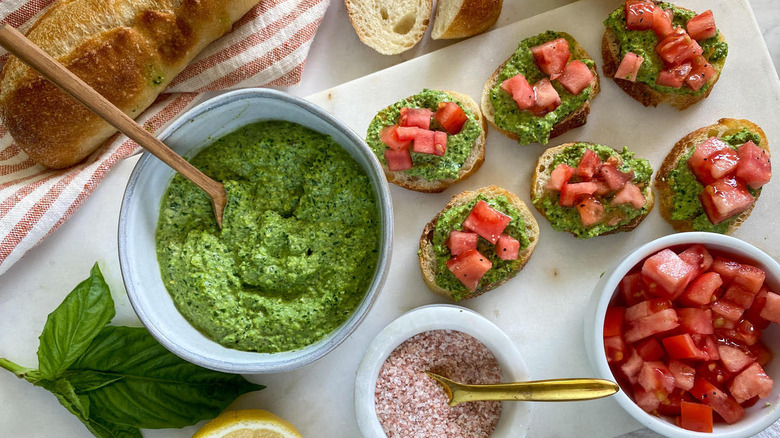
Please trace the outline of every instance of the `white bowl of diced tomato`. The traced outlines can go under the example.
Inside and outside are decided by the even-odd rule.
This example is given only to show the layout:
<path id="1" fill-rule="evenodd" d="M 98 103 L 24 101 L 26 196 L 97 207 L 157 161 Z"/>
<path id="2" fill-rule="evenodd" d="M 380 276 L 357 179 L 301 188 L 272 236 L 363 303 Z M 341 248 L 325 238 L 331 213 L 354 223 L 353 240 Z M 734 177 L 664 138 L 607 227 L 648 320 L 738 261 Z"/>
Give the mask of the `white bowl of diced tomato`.
<path id="1" fill-rule="evenodd" d="M 705 434 L 720 437 L 747 437 L 764 430 L 780 418 L 780 384 L 772 382 L 780 376 L 780 358 L 772 359 L 773 353 L 780 351 L 780 265 L 774 258 L 752 245 L 733 237 L 711 233 L 692 232 L 665 236 L 641 246 L 604 274 L 596 287 L 585 323 L 586 348 L 592 365 L 600 377 L 617 381 L 622 389 L 614 398 L 627 412 L 646 427 L 669 437 L 699 437 Z"/>

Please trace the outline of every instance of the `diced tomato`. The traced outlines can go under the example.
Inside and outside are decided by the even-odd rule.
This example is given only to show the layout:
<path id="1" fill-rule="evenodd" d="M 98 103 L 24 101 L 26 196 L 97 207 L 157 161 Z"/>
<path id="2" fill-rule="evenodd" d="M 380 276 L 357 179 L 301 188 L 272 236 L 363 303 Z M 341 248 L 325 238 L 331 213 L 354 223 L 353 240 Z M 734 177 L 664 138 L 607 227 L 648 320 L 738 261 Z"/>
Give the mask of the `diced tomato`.
<path id="1" fill-rule="evenodd" d="M 732 373 L 735 373 L 740 371 L 755 361 L 755 358 L 740 348 L 734 346 L 723 344 L 718 344 L 718 351 L 720 356 L 720 360 L 726 370 Z"/>
<path id="2" fill-rule="evenodd" d="M 593 196 L 588 195 L 579 202 L 576 207 L 580 215 L 582 224 L 586 227 L 592 226 L 601 222 L 604 216 L 604 205 Z"/>
<path id="3" fill-rule="evenodd" d="M 727 384 L 734 375 L 728 371 L 718 362 L 714 361 L 706 362 L 696 367 L 696 377 L 704 379 L 711 384 L 722 390 L 726 390 L 726 382 Z"/>
<path id="4" fill-rule="evenodd" d="M 625 3 L 626 26 L 628 30 L 647 30 L 652 28 L 653 24 L 653 12 L 655 8 L 654 2 L 627 0 Z"/>
<path id="5" fill-rule="evenodd" d="M 685 334 L 668 337 L 662 340 L 663 345 L 670 358 L 675 359 L 707 360 L 708 356 L 696 347 L 690 334 L 684 333 Z"/>
<path id="6" fill-rule="evenodd" d="M 761 269 L 752 265 L 742 264 L 733 280 L 733 284 L 737 285 L 754 295 L 758 293 L 764 283 L 766 275 L 764 271 Z"/>
<path id="7" fill-rule="evenodd" d="M 618 336 L 605 337 L 604 340 L 605 353 L 609 362 L 611 363 L 616 362 L 614 363 L 621 362 L 625 358 L 627 354 L 627 350 L 626 345 L 621 336 L 617 335 Z"/>
<path id="8" fill-rule="evenodd" d="M 580 200 L 589 195 L 591 195 L 596 191 L 597 187 L 595 183 L 591 182 L 582 182 L 578 183 L 571 183 L 564 184 L 559 197 L 559 205 L 570 207 L 575 205 Z"/>
<path id="9" fill-rule="evenodd" d="M 697 276 L 708 270 L 712 264 L 713 258 L 707 249 L 702 244 L 695 244 L 678 254 L 679 257 L 687 263 L 697 268 L 696 274 Z"/>
<path id="10" fill-rule="evenodd" d="M 734 378 L 729 386 L 729 391 L 738 403 L 742 403 L 747 400 L 754 397 L 765 398 L 770 395 L 773 385 L 773 380 L 767 375 L 762 367 L 757 363 L 753 363 Z"/>
<path id="11" fill-rule="evenodd" d="M 647 259 L 642 266 L 642 274 L 658 285 L 662 290 L 671 294 L 666 298 L 674 299 L 681 294 L 692 279 L 696 271 L 696 267 L 690 265 L 682 260 L 679 256 L 669 249 L 664 249 Z"/>
<path id="12" fill-rule="evenodd" d="M 438 156 L 442 156 L 446 153 L 447 143 L 447 133 L 443 131 L 434 131 L 434 149 L 433 154 Z"/>
<path id="13" fill-rule="evenodd" d="M 645 58 L 632 52 L 627 52 L 623 58 L 614 76 L 615 79 L 627 80 L 631 82 L 635 82 L 639 70 Z"/>
<path id="14" fill-rule="evenodd" d="M 535 100 L 535 94 L 532 86 L 528 82 L 524 75 L 518 74 L 500 83 L 500 87 L 509 94 L 510 94 L 520 110 L 527 110 L 534 106 Z"/>
<path id="15" fill-rule="evenodd" d="M 650 337 L 636 343 L 635 349 L 640 356 L 645 361 L 658 361 L 664 356 L 665 352 L 660 343 L 657 339 Z"/>
<path id="16" fill-rule="evenodd" d="M 477 249 L 478 237 L 477 233 L 454 230 L 451 230 L 449 235 L 444 244 L 449 248 L 452 255 L 458 255 L 468 250 Z"/>
<path id="17" fill-rule="evenodd" d="M 737 262 L 720 256 L 716 256 L 714 260 L 712 265 L 711 270 L 719 274 L 724 282 L 728 283 L 735 277 L 739 270 L 742 265 Z"/>
<path id="18" fill-rule="evenodd" d="M 689 62 L 660 71 L 655 84 L 675 88 L 680 88 L 685 80 L 689 75 L 692 68 Z"/>
<path id="19" fill-rule="evenodd" d="M 534 60 L 540 70 L 550 76 L 550 79 L 557 79 L 562 73 L 570 57 L 570 52 L 569 45 L 566 39 L 562 38 L 556 39 L 531 48 Z"/>
<path id="20" fill-rule="evenodd" d="M 675 386 L 687 391 L 693 386 L 695 373 L 695 368 L 677 359 L 671 359 L 669 362 L 669 368 L 675 379 Z"/>
<path id="21" fill-rule="evenodd" d="M 435 135 L 434 131 L 428 130 L 418 129 L 417 133 L 413 142 L 412 151 L 419 153 L 430 154 L 434 154 L 435 150 L 434 141 Z"/>
<path id="22" fill-rule="evenodd" d="M 739 164 L 736 172 L 736 176 L 744 181 L 750 187 L 754 189 L 758 189 L 771 180 L 771 164 L 768 152 L 756 145 L 751 141 L 749 141 L 739 147 L 737 151 L 739 158 Z"/>
<path id="23" fill-rule="evenodd" d="M 597 153 L 595 153 L 592 149 L 586 148 L 575 170 L 575 174 L 581 178 L 586 179 L 592 178 L 598 171 L 602 163 Z"/>
<path id="24" fill-rule="evenodd" d="M 708 170 L 713 180 L 718 180 L 736 171 L 739 160 L 739 158 L 736 151 L 730 148 L 725 148 L 714 153 L 709 156 L 705 165 L 705 169 Z"/>
<path id="25" fill-rule="evenodd" d="M 717 31 L 713 14 L 710 9 L 691 18 L 686 25 L 688 34 L 695 40 L 702 40 L 716 36 Z"/>
<path id="26" fill-rule="evenodd" d="M 636 320 L 631 322 L 624 336 L 626 341 L 632 343 L 652 335 L 665 332 L 679 326 L 677 314 L 674 309 L 667 309 Z"/>
<path id="27" fill-rule="evenodd" d="M 684 292 L 679 298 L 681 303 L 692 306 L 701 305 L 707 305 L 711 303 L 715 292 L 723 283 L 720 275 L 716 272 L 708 272 L 699 276 L 687 286 Z"/>
<path id="28" fill-rule="evenodd" d="M 704 84 L 717 75 L 717 71 L 713 65 L 705 61 L 698 66 L 694 66 L 685 81 L 685 82 L 692 90 L 698 91 Z M 704 58 L 700 55 L 693 58 L 695 60 L 704 60 Z M 697 61 L 693 63 L 698 63 Z"/>
<path id="29" fill-rule="evenodd" d="M 484 200 L 479 200 L 464 221 L 462 225 L 467 229 L 476 233 L 490 242 L 495 244 L 511 220 L 511 217 L 490 207 Z"/>
<path id="30" fill-rule="evenodd" d="M 719 336 L 731 339 L 739 343 L 751 346 L 757 344 L 761 335 L 761 330 L 754 325 L 749 319 L 743 319 L 738 323 L 734 329 L 726 330 L 719 330 Z"/>
<path id="31" fill-rule="evenodd" d="M 762 344 L 764 343 L 760 341 L 758 343 L 750 347 L 751 354 L 753 354 L 756 358 L 756 362 L 760 364 L 763 368 L 773 359 L 773 354 L 766 345 Z"/>
<path id="32" fill-rule="evenodd" d="M 486 272 L 492 267 L 492 263 L 488 258 L 481 254 L 478 250 L 472 249 L 453 257 L 446 262 L 447 267 L 463 285 L 473 292 L 477 289 L 479 282 Z"/>
<path id="33" fill-rule="evenodd" d="M 384 152 L 384 156 L 390 171 L 403 171 L 412 168 L 413 163 L 409 149 L 403 149 L 399 150 L 391 149 L 386 149 Z"/>
<path id="34" fill-rule="evenodd" d="M 608 185 L 611 190 L 619 190 L 629 181 L 633 180 L 634 176 L 633 171 L 626 173 L 622 172 L 614 165 L 608 163 L 604 163 L 599 170 L 599 174 Z"/>
<path id="35" fill-rule="evenodd" d="M 677 312 L 679 319 L 681 329 L 691 334 L 714 334 L 714 328 L 712 320 L 712 313 L 710 309 L 692 308 L 678 308 Z"/>
<path id="36" fill-rule="evenodd" d="M 693 396 L 705 404 L 709 406 L 723 418 L 727 423 L 732 424 L 744 417 L 745 413 L 744 409 L 730 396 L 702 378 L 696 378 L 693 386 L 690 391 Z"/>
<path id="37" fill-rule="evenodd" d="M 629 322 L 636 320 L 667 309 L 672 308 L 672 303 L 670 300 L 663 298 L 654 298 L 639 303 L 629 307 L 625 311 L 625 320 Z"/>
<path id="38" fill-rule="evenodd" d="M 741 181 L 733 178 L 724 178 L 704 187 L 704 190 L 698 195 L 706 214 L 711 223 L 716 225 L 750 208 L 755 200 Z"/>
<path id="39" fill-rule="evenodd" d="M 656 7 L 653 12 L 653 22 L 652 27 L 658 38 L 660 40 L 664 38 L 673 33 L 674 30 L 672 25 L 672 21 L 670 15 L 663 9 L 659 7 Z"/>
<path id="40" fill-rule="evenodd" d="M 398 125 L 391 125 L 383 128 L 380 132 L 380 140 L 390 148 L 394 150 L 403 150 L 408 149 L 411 144 L 411 139 L 407 140 L 403 140 L 399 139 L 398 134 Z"/>
<path id="41" fill-rule="evenodd" d="M 717 342 L 714 336 L 712 335 L 692 334 L 691 336 L 697 348 L 708 355 L 710 361 L 713 361 L 721 359 L 719 353 L 717 349 Z"/>
<path id="42" fill-rule="evenodd" d="M 456 102 L 439 102 L 437 111 L 433 114 L 433 118 L 451 135 L 455 135 L 459 133 L 466 122 L 468 118 L 462 108 Z"/>
<path id="43" fill-rule="evenodd" d="M 678 417 L 680 414 L 680 404 L 684 397 L 689 400 L 693 401 L 693 396 L 687 395 L 687 391 L 681 390 L 678 386 L 675 390 L 668 394 L 666 398 L 660 403 L 656 411 L 659 415 L 665 415 L 674 417 Z"/>
<path id="44" fill-rule="evenodd" d="M 763 308 L 760 313 L 760 316 L 765 319 L 776 323 L 780 323 L 780 295 L 773 292 L 767 292 L 765 299 L 765 303 Z"/>
<path id="45" fill-rule="evenodd" d="M 711 407 L 703 404 L 683 401 L 681 403 L 681 413 L 680 424 L 682 428 L 697 432 L 712 433 L 713 429 L 713 411 Z"/>
<path id="46" fill-rule="evenodd" d="M 617 193 L 611 201 L 612 204 L 624 204 L 629 203 L 636 209 L 641 209 L 646 204 L 646 200 L 640 188 L 631 182 L 627 182 Z"/>
<path id="47" fill-rule="evenodd" d="M 536 83 L 533 87 L 535 98 L 534 106 L 529 110 L 537 116 L 543 115 L 556 109 L 561 104 L 561 99 L 559 95 L 548 78 L 544 78 Z"/>
<path id="48" fill-rule="evenodd" d="M 637 382 L 637 377 L 644 363 L 642 359 L 635 350 L 631 349 L 631 354 L 627 360 L 620 367 L 621 372 L 623 373 L 627 380 L 633 384 Z"/>
<path id="49" fill-rule="evenodd" d="M 744 319 L 751 322 L 757 330 L 762 330 L 770 325 L 770 321 L 769 321 L 759 315 L 765 306 L 768 292 L 768 288 L 764 285 L 754 299 L 751 306 L 743 315 Z"/>
<path id="50" fill-rule="evenodd" d="M 515 260 L 518 258 L 520 242 L 512 237 L 506 234 L 501 234 L 496 243 L 496 255 L 503 260 Z"/>
<path id="51" fill-rule="evenodd" d="M 747 291 L 738 285 L 733 283 L 728 287 L 728 288 L 722 297 L 722 299 L 735 304 L 744 309 L 750 308 L 755 297 L 755 295 Z"/>
<path id="52" fill-rule="evenodd" d="M 619 306 L 611 306 L 607 308 L 605 317 L 603 333 L 604 337 L 618 336 L 623 334 L 622 326 L 626 308 Z"/>
<path id="53" fill-rule="evenodd" d="M 430 129 L 430 124 L 432 112 L 429 108 L 412 108 L 402 107 L 400 110 L 400 114 L 398 124 L 403 127 L 418 127 L 426 130 Z"/>
<path id="54" fill-rule="evenodd" d="M 396 130 L 397 136 L 399 140 L 407 142 L 413 141 L 417 136 L 419 131 L 422 129 L 418 127 L 408 127 L 398 126 Z"/>
<path id="55" fill-rule="evenodd" d="M 647 391 L 640 385 L 633 385 L 633 394 L 634 400 L 640 408 L 646 412 L 651 413 L 655 411 L 659 406 L 661 402 L 657 393 L 653 391 Z"/>
<path id="56" fill-rule="evenodd" d="M 568 165 L 564 163 L 560 163 L 551 173 L 550 178 L 546 184 L 545 188 L 550 190 L 561 191 L 563 187 L 570 179 L 575 173 L 575 169 Z"/>
<path id="57" fill-rule="evenodd" d="M 665 395 L 673 391 L 675 386 L 674 377 L 669 369 L 663 362 L 657 361 L 645 362 L 639 372 L 638 377 L 638 383 L 644 389 L 649 392 L 658 393 L 660 392 Z M 665 394 L 661 391 L 665 391 Z"/>
<path id="58" fill-rule="evenodd" d="M 619 291 L 620 295 L 627 306 L 631 306 L 648 299 L 648 296 L 645 285 L 639 272 L 626 275 L 621 281 L 619 285 Z"/>
<path id="59" fill-rule="evenodd" d="M 678 27 L 674 29 L 672 33 L 660 40 L 655 49 L 658 54 L 667 65 L 677 66 L 700 53 L 701 48 L 695 49 L 699 45 L 694 46 L 693 41 L 684 29 Z M 686 74 L 683 79 L 688 76 Z"/>
<path id="60" fill-rule="evenodd" d="M 687 163 L 690 169 L 701 183 L 705 185 L 709 184 L 715 181 L 712 177 L 710 172 L 707 166 L 709 157 L 718 152 L 730 148 L 725 142 L 716 137 L 711 137 L 696 146 Z"/>
<path id="61" fill-rule="evenodd" d="M 745 309 L 729 301 L 722 299 L 720 299 L 712 303 L 711 308 L 714 319 L 714 324 L 716 328 L 725 327 L 725 325 L 719 324 L 717 317 L 719 316 L 729 321 L 736 323 L 741 317 Z"/>
<path id="62" fill-rule="evenodd" d="M 592 83 L 594 76 L 589 67 L 580 60 L 573 60 L 566 65 L 561 76 L 557 78 L 557 79 L 562 86 L 573 95 L 577 95 Z"/>
<path id="63" fill-rule="evenodd" d="M 598 196 L 603 196 L 611 192 L 613 192 L 612 191 L 609 186 L 604 180 L 600 179 L 595 179 L 590 182 L 594 182 L 596 184 L 597 188 L 594 194 Z"/>

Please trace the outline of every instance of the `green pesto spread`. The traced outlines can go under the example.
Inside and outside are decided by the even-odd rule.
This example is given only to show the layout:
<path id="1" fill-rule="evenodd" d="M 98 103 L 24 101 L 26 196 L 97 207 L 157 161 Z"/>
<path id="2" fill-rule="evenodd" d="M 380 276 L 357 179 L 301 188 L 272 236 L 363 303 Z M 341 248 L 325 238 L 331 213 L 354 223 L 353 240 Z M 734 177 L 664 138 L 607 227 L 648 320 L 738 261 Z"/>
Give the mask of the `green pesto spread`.
<path id="1" fill-rule="evenodd" d="M 437 220 L 432 240 L 437 263 L 436 284 L 452 293 L 453 300 L 457 301 L 473 294 L 446 266 L 446 262 L 452 257 L 449 249 L 445 242 L 449 236 L 451 230 L 463 231 L 462 223 L 470 213 L 479 200 L 483 200 L 491 207 L 511 217 L 511 220 L 503 232 L 520 242 L 520 253 L 531 244 L 525 233 L 525 225 L 520 213 L 505 196 L 487 197 L 481 194 L 469 203 L 452 208 L 441 214 Z M 494 283 L 515 275 L 522 263 L 522 259 L 514 260 L 504 260 L 498 257 L 494 244 L 480 236 L 478 240 L 477 250 L 492 262 L 492 266 L 481 279 L 477 288 L 477 292 L 481 291 L 482 285 Z"/>
<path id="2" fill-rule="evenodd" d="M 687 164 L 696 147 L 692 147 L 678 161 L 676 167 L 669 172 L 665 179 L 671 189 L 673 196 L 672 201 L 673 205 L 671 219 L 681 221 L 691 220 L 693 229 L 697 231 L 705 231 L 724 234 L 736 218 L 728 219 L 717 225 L 712 224 L 706 215 L 698 195 L 703 191 L 704 187 L 697 179 Z M 760 136 L 744 128 L 742 130 L 720 138 L 735 150 L 750 139 L 758 146 L 760 143 Z M 748 188 L 749 192 L 755 197 L 760 193 L 760 189 L 756 190 Z"/>
<path id="3" fill-rule="evenodd" d="M 625 8 L 622 4 L 610 14 L 603 24 L 614 32 L 620 44 L 620 59 L 622 60 L 627 52 L 631 52 L 644 58 L 637 74 L 636 82 L 644 83 L 653 90 L 664 93 L 699 95 L 707 92 L 711 85 L 709 82 L 703 85 L 698 91 L 684 85 L 678 88 L 664 86 L 655 84 L 659 74 L 664 68 L 664 63 L 655 48 L 659 41 L 653 30 L 628 30 L 626 26 Z M 718 70 L 722 69 L 728 50 L 727 42 L 719 41 L 720 35 L 719 29 L 715 36 L 701 41 L 697 41 L 703 50 L 704 57 Z M 672 26 L 687 28 L 686 23 L 696 15 L 695 12 L 683 9 L 668 3 L 660 3 L 657 5 L 666 10 L 672 10 L 673 14 Z"/>
<path id="4" fill-rule="evenodd" d="M 575 40 L 569 35 L 562 32 L 548 31 L 539 35 L 524 39 L 499 74 L 496 84 L 490 91 L 490 100 L 495 111 L 495 122 L 498 127 L 518 135 L 518 143 L 523 145 L 535 142 L 546 145 L 554 125 L 579 108 L 591 97 L 593 86 L 588 86 L 577 95 L 570 94 L 558 81 L 552 81 L 553 86 L 560 96 L 561 104 L 554 110 L 542 116 L 537 116 L 527 110 L 520 110 L 510 94 L 500 88 L 500 84 L 504 81 L 519 74 L 524 75 L 529 84 L 533 84 L 548 76 L 537 67 L 530 49 L 535 46 L 560 38 L 565 38 L 569 44 L 570 49 L 575 46 Z M 572 60 L 578 59 L 584 63 L 591 69 L 594 65 L 594 61 L 586 57 L 579 58 L 573 57 Z"/>
<path id="5" fill-rule="evenodd" d="M 370 123 L 367 134 L 367 143 L 375 153 L 382 165 L 386 167 L 387 163 L 384 156 L 384 152 L 387 147 L 380 139 L 380 132 L 383 128 L 397 123 L 401 108 L 428 108 L 435 112 L 438 108 L 438 103 L 451 101 L 457 103 L 463 110 L 467 116 L 467 120 L 458 134 L 448 135 L 445 155 L 441 156 L 430 154 L 418 153 L 410 150 L 412 158 L 413 167 L 403 172 L 409 175 L 423 178 L 429 181 L 444 179 L 457 179 L 461 168 L 470 154 L 475 140 L 480 136 L 482 129 L 473 112 L 460 102 L 448 94 L 437 90 L 424 89 L 421 93 L 402 100 L 379 112 Z M 431 129 L 445 131 L 435 119 L 431 119 Z"/>
<path id="6" fill-rule="evenodd" d="M 190 162 L 209 176 L 224 183 L 228 196 L 222 231 L 217 227 L 209 197 L 192 183 L 177 174 L 163 196 L 156 234 L 157 255 L 163 281 L 178 309 L 190 323 L 211 339 L 227 347 L 248 351 L 275 352 L 299 349 L 320 340 L 344 322 L 360 303 L 371 281 L 378 257 L 379 219 L 376 201 L 368 176 L 344 149 L 327 136 L 290 122 L 270 121 L 248 125 L 222 137 L 196 155 Z"/>
<path id="7" fill-rule="evenodd" d="M 648 204 L 637 210 L 630 204 L 613 205 L 608 201 L 603 201 L 605 219 L 598 223 L 589 227 L 584 227 L 579 213 L 576 207 L 566 207 L 558 204 L 560 193 L 556 191 L 545 191 L 541 197 L 535 197 L 532 201 L 535 206 L 544 212 L 554 230 L 572 232 L 577 238 L 585 239 L 597 236 L 616 229 L 629 223 L 637 217 L 648 213 Z M 634 178 L 632 182 L 640 188 L 645 196 L 648 192 L 650 179 L 653 171 L 647 159 L 634 158 L 634 153 L 625 148 L 620 152 L 606 146 L 586 143 L 577 143 L 567 148 L 554 158 L 549 171 L 555 169 L 559 164 L 564 163 L 576 169 L 586 148 L 595 151 L 602 161 L 606 161 L 610 156 L 618 156 L 621 162 L 617 167 L 623 173 L 634 172 Z M 572 181 L 577 180 L 575 175 Z M 614 222 L 609 221 L 614 218 Z"/>

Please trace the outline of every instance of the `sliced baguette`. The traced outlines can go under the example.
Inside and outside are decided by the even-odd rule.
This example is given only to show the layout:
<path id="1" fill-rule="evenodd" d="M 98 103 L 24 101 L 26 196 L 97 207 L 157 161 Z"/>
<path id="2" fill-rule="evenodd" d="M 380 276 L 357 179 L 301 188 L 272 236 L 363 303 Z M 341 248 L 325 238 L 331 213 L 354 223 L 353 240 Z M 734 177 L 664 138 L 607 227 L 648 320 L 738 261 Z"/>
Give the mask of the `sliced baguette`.
<path id="1" fill-rule="evenodd" d="M 496 23 L 500 15 L 503 0 L 438 0 L 436 7 L 431 35 L 432 39 L 453 39 L 469 37 L 484 32 Z"/>
<path id="2" fill-rule="evenodd" d="M 715 124 L 700 128 L 688 134 L 678 141 L 666 157 L 656 175 L 655 188 L 657 192 L 662 217 L 673 226 L 677 232 L 694 231 L 693 225 L 693 219 L 683 220 L 675 220 L 671 218 L 674 211 L 673 195 L 674 193 L 668 179 L 669 173 L 678 166 L 680 159 L 688 153 L 691 149 L 712 136 L 721 137 L 739 132 L 744 128 L 758 135 L 761 140 L 758 146 L 765 150 L 768 157 L 770 153 L 769 143 L 764 131 L 757 125 L 749 120 L 741 119 L 721 118 Z M 747 219 L 755 205 L 755 201 L 750 208 L 736 216 L 733 220 L 725 234 L 731 234 Z M 757 202 L 761 189 L 755 196 Z"/>
<path id="3" fill-rule="evenodd" d="M 352 25 L 361 41 L 381 54 L 392 55 L 401 53 L 411 48 L 419 42 L 429 25 L 433 0 L 345 0 L 346 9 Z"/>
<path id="4" fill-rule="evenodd" d="M 725 64 L 725 57 L 712 64 L 718 73 L 707 82 L 708 86 L 706 91 L 698 95 L 678 93 L 666 93 L 655 90 L 646 84 L 638 81 L 633 82 L 616 78 L 614 82 L 630 96 L 644 105 L 655 107 L 663 102 L 681 110 L 685 109 L 709 96 L 715 84 L 719 79 L 722 69 Z M 621 52 L 621 45 L 613 29 L 607 27 L 602 39 L 602 47 L 603 69 L 605 77 L 614 78 L 622 59 Z M 722 33 L 719 33 L 719 41 L 726 41 Z"/>
<path id="5" fill-rule="evenodd" d="M 451 185 L 466 179 L 479 169 L 485 160 L 485 147 L 487 132 L 487 125 L 478 105 L 470 96 L 452 91 L 440 90 L 450 96 L 465 109 L 470 110 L 474 115 L 481 128 L 480 136 L 474 141 L 471 152 L 465 161 L 455 179 L 446 179 L 428 180 L 420 176 L 410 175 L 404 171 L 390 171 L 384 163 L 383 169 L 389 182 L 410 190 L 428 193 L 437 193 L 443 191 Z"/>
<path id="6" fill-rule="evenodd" d="M 590 69 L 594 76 L 592 85 L 593 89 L 589 100 L 587 101 L 577 109 L 555 124 L 552 128 L 549 138 L 557 137 L 570 130 L 585 124 L 590 110 L 590 102 L 600 91 L 600 82 L 598 73 L 595 66 Z M 519 140 L 518 134 L 514 132 L 508 131 L 496 125 L 495 118 L 496 111 L 491 102 L 490 95 L 492 88 L 498 85 L 499 78 L 501 71 L 511 59 L 511 56 L 505 61 L 493 72 L 484 86 L 481 98 L 481 106 L 484 117 L 487 119 L 488 123 L 501 133 L 514 140 Z M 569 46 L 574 58 L 590 58 L 590 56 L 584 48 L 572 38 L 569 38 L 575 43 Z M 558 32 L 570 37 L 571 36 L 563 32 Z"/>
<path id="7" fill-rule="evenodd" d="M 525 233 L 529 240 L 529 245 L 518 253 L 518 266 L 504 278 L 499 281 L 487 284 L 480 284 L 475 292 L 464 294 L 461 299 L 474 298 L 499 286 L 515 276 L 525 265 L 531 257 L 539 238 L 539 230 L 537 222 L 524 202 L 514 194 L 500 187 L 492 185 L 473 191 L 465 191 L 453 197 L 447 204 L 424 228 L 419 243 L 420 247 L 418 254 L 423 278 L 427 286 L 434 292 L 454 300 L 453 292 L 439 286 L 436 282 L 436 277 L 439 273 L 434 248 L 433 237 L 437 222 L 443 213 L 455 207 L 469 203 L 480 194 L 489 197 L 505 196 L 519 212 L 525 226 Z"/>
<path id="8" fill-rule="evenodd" d="M 551 173 L 554 170 L 552 165 L 555 157 L 571 146 L 582 143 L 593 144 L 585 142 L 571 142 L 547 149 L 538 159 L 532 177 L 530 195 L 533 203 L 536 208 L 544 217 L 549 219 L 546 211 L 535 202 L 542 199 L 546 194 L 547 190 L 545 187 L 550 178 Z M 652 179 L 642 190 L 643 195 L 645 196 L 647 208 L 646 212 L 634 218 L 629 222 L 599 235 L 607 235 L 622 232 L 630 231 L 637 227 L 647 216 L 654 206 L 655 198 L 651 187 Z M 567 231 L 576 236 L 577 235 L 568 229 Z"/>

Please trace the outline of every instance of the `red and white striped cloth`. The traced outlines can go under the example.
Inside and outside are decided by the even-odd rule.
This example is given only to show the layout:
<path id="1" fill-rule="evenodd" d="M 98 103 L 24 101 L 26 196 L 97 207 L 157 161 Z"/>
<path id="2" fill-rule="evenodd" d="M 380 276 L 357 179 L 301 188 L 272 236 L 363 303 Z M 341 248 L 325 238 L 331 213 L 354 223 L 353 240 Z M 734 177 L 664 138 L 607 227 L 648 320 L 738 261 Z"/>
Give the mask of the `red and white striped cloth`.
<path id="1" fill-rule="evenodd" d="M 259 4 L 236 23 L 231 32 L 209 46 L 181 73 L 175 78 L 165 93 L 137 120 L 154 133 L 189 108 L 200 92 L 248 87 L 293 85 L 299 82 L 311 42 L 329 4 L 329 0 L 261 0 Z M 57 229 L 85 202 L 115 163 L 139 151 L 140 147 L 124 136 L 116 135 L 92 158 L 72 168 L 60 171 L 48 170 L 34 163 L 15 144 L 4 126 L 0 125 L 0 275 L 33 247 Z M 0 0 L 0 22 L 26 30 L 53 0 Z M 9 55 L 0 47 L 0 68 Z"/>

